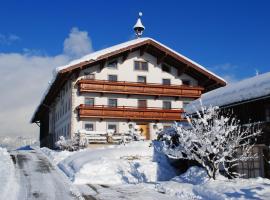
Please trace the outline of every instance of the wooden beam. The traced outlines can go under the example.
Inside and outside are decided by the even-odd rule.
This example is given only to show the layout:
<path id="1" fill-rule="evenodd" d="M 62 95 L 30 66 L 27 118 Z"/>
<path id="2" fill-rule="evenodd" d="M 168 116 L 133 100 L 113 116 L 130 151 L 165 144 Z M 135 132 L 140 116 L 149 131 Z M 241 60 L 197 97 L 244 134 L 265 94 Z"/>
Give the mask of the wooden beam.
<path id="1" fill-rule="evenodd" d="M 130 51 L 128 51 L 124 53 L 122 57 L 122 62 L 124 62 L 126 60 L 130 53 Z"/>
<path id="2" fill-rule="evenodd" d="M 142 57 L 148 48 L 149 46 L 147 44 L 145 47 L 144 45 L 141 49 L 140 47 L 140 57 Z"/>
<path id="3" fill-rule="evenodd" d="M 179 76 L 180 76 L 188 70 L 189 66 L 185 64 L 180 70 L 179 67 L 177 71 L 178 75 Z"/>
<path id="4" fill-rule="evenodd" d="M 106 61 L 106 59 L 105 59 L 101 61 L 100 64 L 100 71 L 104 68 Z"/>
<path id="5" fill-rule="evenodd" d="M 212 81 L 212 80 L 209 76 L 207 80 L 206 78 L 204 82 L 203 80 L 200 84 L 202 86 L 206 86 L 208 84 L 210 84 L 208 83 Z"/>
<path id="6" fill-rule="evenodd" d="M 163 63 L 164 59 L 167 57 L 167 53 L 165 53 L 165 54 L 159 57 L 157 57 L 157 65 L 161 65 L 159 64 Z"/>

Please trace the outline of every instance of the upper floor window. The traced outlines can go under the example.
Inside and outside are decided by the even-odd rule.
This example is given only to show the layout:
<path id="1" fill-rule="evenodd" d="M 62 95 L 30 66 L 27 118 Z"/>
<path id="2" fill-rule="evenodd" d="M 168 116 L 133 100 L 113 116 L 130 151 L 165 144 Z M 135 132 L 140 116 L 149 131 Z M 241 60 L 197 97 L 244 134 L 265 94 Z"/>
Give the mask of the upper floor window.
<path id="1" fill-rule="evenodd" d="M 117 99 L 108 99 L 108 106 L 111 107 L 117 107 Z"/>
<path id="2" fill-rule="evenodd" d="M 146 108 L 147 106 L 147 100 L 138 100 L 138 107 L 141 108 Z"/>
<path id="3" fill-rule="evenodd" d="M 191 85 L 191 81 L 189 80 L 182 80 L 183 85 L 189 85 L 187 86 Z"/>
<path id="4" fill-rule="evenodd" d="M 91 79 L 91 80 L 95 79 L 95 74 L 92 74 L 88 72 L 84 72 L 84 75 L 85 79 Z"/>
<path id="5" fill-rule="evenodd" d="M 85 123 L 84 125 L 84 129 L 88 131 L 94 131 L 94 124 L 92 123 Z"/>
<path id="6" fill-rule="evenodd" d="M 118 64 L 117 60 L 111 60 L 113 61 L 109 61 L 107 65 L 107 67 L 117 69 L 117 64 Z"/>
<path id="7" fill-rule="evenodd" d="M 146 83 L 146 76 L 138 76 L 137 78 L 137 82 L 142 83 Z"/>
<path id="8" fill-rule="evenodd" d="M 171 109 L 171 102 L 169 101 L 163 101 L 163 109 Z"/>
<path id="9" fill-rule="evenodd" d="M 189 103 L 190 102 L 183 102 L 183 109 L 185 109 Z"/>
<path id="10" fill-rule="evenodd" d="M 94 98 L 85 98 L 85 105 L 92 106 L 94 105 Z"/>
<path id="11" fill-rule="evenodd" d="M 111 81 L 117 81 L 118 77 L 117 79 L 117 75 L 108 75 L 108 80 Z"/>
<path id="12" fill-rule="evenodd" d="M 134 68 L 135 70 L 148 71 L 148 63 L 144 61 L 134 61 Z"/>
<path id="13" fill-rule="evenodd" d="M 162 82 L 163 85 L 170 85 L 171 84 L 171 80 L 169 79 L 163 79 Z"/>
<path id="14" fill-rule="evenodd" d="M 162 67 L 162 71 L 170 73 L 171 71 L 171 67 L 170 66 L 166 64 L 162 64 L 161 69 Z"/>

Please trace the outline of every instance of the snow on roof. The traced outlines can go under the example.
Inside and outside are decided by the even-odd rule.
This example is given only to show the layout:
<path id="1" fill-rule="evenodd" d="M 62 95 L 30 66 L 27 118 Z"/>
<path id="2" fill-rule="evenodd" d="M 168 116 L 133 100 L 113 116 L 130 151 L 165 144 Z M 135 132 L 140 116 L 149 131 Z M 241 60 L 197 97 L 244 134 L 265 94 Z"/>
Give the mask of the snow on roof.
<path id="1" fill-rule="evenodd" d="M 135 39 L 122 43 L 97 51 L 94 52 L 86 55 L 81 58 L 77 59 L 72 61 L 66 65 L 62 66 L 56 68 L 56 72 L 58 72 L 71 66 L 78 64 L 82 62 L 89 61 L 93 60 L 94 61 L 98 59 L 98 57 L 99 57 L 108 53 L 110 53 L 127 47 L 135 44 L 143 42 L 149 39 L 150 38 L 139 38 Z"/>
<path id="2" fill-rule="evenodd" d="M 135 39 L 107 48 L 91 53 L 82 57 L 82 58 L 71 61 L 69 64 L 55 68 L 57 73 L 62 70 L 77 64 L 87 61 L 91 61 L 91 60 L 95 61 L 96 60 L 101 56 L 118 50 L 123 49 L 132 45 L 134 45 L 148 40 L 152 40 L 152 41 L 169 50 L 170 51 L 186 60 L 202 69 L 203 70 L 216 77 L 225 82 L 227 81 L 212 72 L 208 70 L 204 67 L 196 62 L 192 60 L 177 52 L 163 44 L 153 39 L 148 37 L 143 37 L 145 38 L 139 38 Z"/>
<path id="3" fill-rule="evenodd" d="M 72 61 L 66 65 L 60 66 L 55 69 L 53 75 L 52 79 L 46 90 L 45 90 L 43 94 L 39 105 L 36 109 L 33 116 L 31 120 L 32 122 L 40 106 L 49 92 L 51 87 L 55 81 L 57 76 L 61 70 L 63 70 L 73 66 L 77 64 L 82 63 L 88 61 L 94 61 L 98 59 L 99 57 L 109 53 L 129 47 L 129 46 L 138 44 L 145 41 L 150 40 L 156 43 L 166 49 L 179 56 L 198 67 L 210 74 L 225 82 L 226 84 L 226 81 L 222 78 L 210 71 L 206 69 L 206 68 L 190 59 L 177 52 L 163 44 L 151 38 L 146 37 L 140 38 L 135 39 L 106 48 L 89 54 L 82 57 L 83 58 L 77 59 Z"/>
<path id="4" fill-rule="evenodd" d="M 189 104 L 184 110 L 188 113 L 193 113 L 197 110 L 200 110 L 201 104 L 202 101 L 202 105 L 207 107 L 211 105 L 214 106 L 223 106 L 244 101 L 253 99 L 270 95 L 270 72 L 264 74 L 258 75 L 254 77 L 243 80 L 239 82 L 228 85 L 209 92 L 202 95 L 201 98 L 194 101 Z"/>

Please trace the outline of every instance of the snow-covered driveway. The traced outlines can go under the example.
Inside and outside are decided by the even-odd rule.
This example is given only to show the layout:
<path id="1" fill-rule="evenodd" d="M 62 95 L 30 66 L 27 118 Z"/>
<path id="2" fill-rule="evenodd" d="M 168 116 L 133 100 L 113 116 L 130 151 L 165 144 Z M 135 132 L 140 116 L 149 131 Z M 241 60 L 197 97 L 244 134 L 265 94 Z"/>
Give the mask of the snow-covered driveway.
<path id="1" fill-rule="evenodd" d="M 15 171 L 19 184 L 19 190 L 18 199 L 22 200 L 39 199 L 63 199 L 67 200 L 72 199 L 76 199 L 72 192 L 71 185 L 64 175 L 59 172 L 40 151 L 32 150 L 30 151 L 15 151 L 11 153 L 12 158 L 15 165 Z"/>

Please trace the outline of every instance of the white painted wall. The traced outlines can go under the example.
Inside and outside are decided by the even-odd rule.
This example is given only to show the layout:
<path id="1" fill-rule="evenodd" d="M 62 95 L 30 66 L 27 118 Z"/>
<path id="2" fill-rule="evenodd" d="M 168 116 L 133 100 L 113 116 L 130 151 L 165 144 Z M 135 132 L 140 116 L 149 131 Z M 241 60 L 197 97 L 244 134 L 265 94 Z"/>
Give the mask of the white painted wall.
<path id="1" fill-rule="evenodd" d="M 95 105 L 108 105 L 108 98 L 114 98 L 118 99 L 118 106 L 137 106 L 138 99 L 146 99 L 148 107 L 155 107 L 162 108 L 164 100 L 172 102 L 172 108 L 183 108 L 183 101 L 188 101 L 189 99 L 177 99 L 170 97 L 161 97 L 157 99 L 152 96 L 127 95 L 105 94 L 102 96 L 98 93 L 79 94 L 77 87 L 76 82 L 87 74 L 95 74 L 95 79 L 103 80 L 107 80 L 109 75 L 117 75 L 119 81 L 124 81 L 137 82 L 137 76 L 146 76 L 147 83 L 156 83 L 161 84 L 163 78 L 168 78 L 171 80 L 171 84 L 181 85 L 183 80 L 189 80 L 193 86 L 198 85 L 197 80 L 185 74 L 178 76 L 177 73 L 177 69 L 171 66 L 171 73 L 163 72 L 160 65 L 157 65 L 157 59 L 151 55 L 146 53 L 141 58 L 139 55 L 139 51 L 136 52 L 130 53 L 127 59 L 123 63 L 121 57 L 117 59 L 118 63 L 117 69 L 107 68 L 107 62 L 101 71 L 99 65 L 93 66 L 81 71 L 78 78 L 70 79 L 66 84 L 61 91 L 61 98 L 57 98 L 52 109 L 57 113 L 62 109 L 63 105 L 71 100 L 71 110 L 66 111 L 64 115 L 59 118 L 55 123 L 55 127 L 53 129 L 53 112 L 50 112 L 50 132 L 55 134 L 55 141 L 61 135 L 65 135 L 65 130 L 68 125 L 71 134 L 65 136 L 69 137 L 79 130 L 84 129 L 84 123 L 89 122 L 94 123 L 95 130 L 100 131 L 107 131 L 107 124 L 113 122 L 118 124 L 118 131 L 122 133 L 128 131 L 128 124 L 127 120 L 106 120 L 100 121 L 100 119 L 91 119 L 84 121 L 78 120 L 76 107 L 85 102 L 85 98 L 90 97 L 95 98 Z M 134 70 L 134 61 L 144 61 L 148 62 L 148 71 L 138 71 Z M 155 123 L 150 122 L 149 128 L 152 139 L 156 137 L 155 132 L 157 131 L 152 128 Z M 165 124 L 169 124 L 166 122 L 161 122 L 157 124 L 160 128 Z M 65 90 L 64 87 L 68 87 L 67 92 L 62 92 Z"/>

